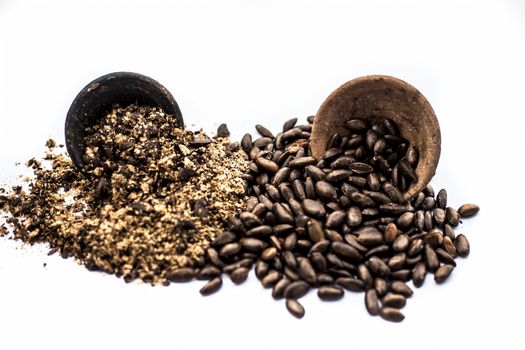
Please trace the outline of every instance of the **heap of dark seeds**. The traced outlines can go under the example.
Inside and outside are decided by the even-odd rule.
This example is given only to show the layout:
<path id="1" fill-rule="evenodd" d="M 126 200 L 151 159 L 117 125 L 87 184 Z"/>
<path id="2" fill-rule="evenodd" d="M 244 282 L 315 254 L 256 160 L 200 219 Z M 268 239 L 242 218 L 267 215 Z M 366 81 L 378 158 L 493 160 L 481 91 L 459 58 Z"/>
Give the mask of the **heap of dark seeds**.
<path id="1" fill-rule="evenodd" d="M 53 163 L 51 169 L 44 168 L 42 163 L 33 159 L 26 164 L 34 169 L 35 178 L 30 181 L 28 191 L 17 185 L 8 195 L 0 195 L 0 209 L 10 213 L 8 220 L 14 227 L 14 238 L 31 243 L 49 243 L 53 253 L 57 251 L 65 258 L 72 256 L 88 268 L 122 276 L 127 282 L 138 278 L 149 283 L 168 283 L 167 278 L 174 269 L 192 264 L 203 257 L 210 241 L 222 232 L 227 218 L 238 213 L 245 204 L 245 185 L 241 177 L 248 164 L 245 154 L 237 144 L 230 144 L 224 133 L 213 139 L 202 133 L 182 130 L 176 120 L 159 109 L 133 105 L 125 108 L 116 108 L 97 124 L 87 130 L 85 162 L 86 170 L 84 174 L 75 169 L 68 157 L 50 151 L 45 158 Z M 47 146 L 52 150 L 55 146 L 55 142 L 48 141 Z"/>
<path id="2" fill-rule="evenodd" d="M 261 137 L 253 141 L 249 133 L 242 138 L 241 145 L 252 161 L 249 171 L 242 177 L 247 181 L 249 196 L 245 210 L 239 217 L 229 219 L 229 228 L 215 239 L 207 252 L 207 263 L 202 267 L 181 269 L 171 277 L 173 281 L 186 281 L 192 278 L 211 279 L 200 291 L 204 295 L 214 292 L 222 285 L 221 272 L 228 274 L 234 283 L 243 283 L 254 264 L 257 277 L 265 288 L 271 288 L 274 299 L 286 299 L 286 307 L 295 317 L 302 318 L 305 310 L 297 300 L 315 288 L 320 299 L 330 301 L 341 299 L 345 291 L 364 292 L 365 307 L 371 315 L 380 315 L 386 320 L 398 322 L 405 319 L 400 310 L 414 291 L 406 284 L 410 279 L 417 288 L 422 285 L 428 272 L 433 273 L 436 283 L 443 283 L 454 269 L 456 256 L 466 257 L 469 253 L 469 243 L 463 234 L 456 236 L 454 229 L 463 218 L 475 215 L 479 209 L 475 204 L 465 204 L 457 210 L 447 206 L 447 192 L 443 189 L 436 196 L 430 185 L 410 201 L 403 200 L 402 192 L 417 178 L 413 169 L 417 164 L 417 150 L 398 134 L 397 127 L 387 120 L 379 121 L 371 125 L 363 120 L 349 120 L 350 137 L 332 136 L 328 149 L 321 160 L 315 160 L 311 155 L 309 144 L 311 124 L 296 126 L 296 118 L 284 123 L 283 131 L 274 136 L 269 130 L 259 125 L 256 128 Z"/>
<path id="3" fill-rule="evenodd" d="M 444 282 L 455 267 L 455 257 L 467 257 L 470 249 L 466 236 L 453 232 L 461 219 L 475 215 L 480 207 L 466 203 L 457 210 L 447 206 L 447 193 L 444 189 L 435 194 L 431 185 L 407 202 L 402 194 L 417 178 L 414 170 L 418 161 L 418 151 L 399 135 L 396 125 L 387 120 L 377 120 L 373 124 L 357 118 L 348 122 L 349 136 L 333 135 L 322 159 L 313 159 L 309 146 L 313 117 L 308 118 L 309 124 L 296 126 L 297 118 L 287 121 L 277 136 L 259 124 L 256 128 L 261 137 L 255 140 L 247 133 L 239 144 L 252 162 L 247 164 L 242 150 L 221 137 L 230 136 L 225 124 L 219 126 L 218 139 L 179 130 L 162 111 L 132 107 L 116 110 L 85 139 L 88 146 L 85 159 L 91 178 L 78 174 L 66 157 L 49 155 L 54 169 L 44 170 L 39 162 L 31 160 L 36 176 L 29 193 L 16 186 L 9 196 L 0 195 L 0 206 L 14 216 L 10 221 L 15 227 L 15 237 L 28 242 L 47 242 L 64 256 L 74 256 L 89 267 L 124 276 L 128 281 L 138 277 L 149 282 L 186 282 L 195 279 L 208 281 L 200 291 L 202 295 L 212 294 L 222 286 L 222 275 L 227 273 L 235 284 L 244 283 L 252 266 L 264 288 L 272 288 L 273 299 L 286 299 L 286 308 L 299 319 L 306 312 L 298 300 L 314 288 L 321 300 L 330 301 L 341 299 L 346 291 L 364 293 L 365 306 L 369 313 L 397 323 L 405 318 L 400 311 L 413 292 L 406 282 L 412 281 L 415 288 L 422 285 L 428 272 L 433 273 L 436 283 Z M 151 117 L 136 124 L 137 115 Z"/>

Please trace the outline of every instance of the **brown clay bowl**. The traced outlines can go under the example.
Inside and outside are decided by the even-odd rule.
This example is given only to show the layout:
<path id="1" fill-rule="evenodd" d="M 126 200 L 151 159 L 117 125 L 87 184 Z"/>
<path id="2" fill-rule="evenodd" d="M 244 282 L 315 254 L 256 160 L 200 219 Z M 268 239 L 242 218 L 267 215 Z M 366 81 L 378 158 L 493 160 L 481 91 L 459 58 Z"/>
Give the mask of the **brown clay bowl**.
<path id="1" fill-rule="evenodd" d="M 410 186 L 404 194 L 404 198 L 408 200 L 425 188 L 435 173 L 440 155 L 441 140 L 439 124 L 434 112 L 429 102 L 416 88 L 401 80 L 390 76 L 376 75 L 371 75 L 354 79 L 344 84 L 330 94 L 321 106 L 314 120 L 311 138 L 311 145 L 312 155 L 319 159 L 324 154 L 329 137 L 337 132 L 343 136 L 349 134 L 346 125 L 347 121 L 354 118 L 367 119 L 387 118 L 395 122 L 400 130 L 400 134 L 419 150 L 419 160 L 416 170 L 418 181 Z"/>

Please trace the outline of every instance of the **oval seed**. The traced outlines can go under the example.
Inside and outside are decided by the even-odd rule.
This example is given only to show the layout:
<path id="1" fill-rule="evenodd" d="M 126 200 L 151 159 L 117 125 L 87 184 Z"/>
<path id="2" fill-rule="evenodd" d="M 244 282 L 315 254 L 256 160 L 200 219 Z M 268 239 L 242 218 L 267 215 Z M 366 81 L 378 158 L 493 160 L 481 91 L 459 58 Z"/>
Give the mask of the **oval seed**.
<path id="1" fill-rule="evenodd" d="M 336 279 L 335 283 L 349 291 L 358 292 L 363 291 L 365 287 L 363 281 L 352 277 L 340 277 Z"/>
<path id="2" fill-rule="evenodd" d="M 307 230 L 310 240 L 315 243 L 321 241 L 325 239 L 324 229 L 323 228 L 319 222 L 315 220 L 309 220 L 307 223 Z"/>
<path id="3" fill-rule="evenodd" d="M 323 217 L 326 215 L 326 211 L 323 204 L 320 202 L 315 200 L 309 199 L 305 199 L 302 203 L 303 208 L 306 214 L 316 217 Z"/>
<path id="4" fill-rule="evenodd" d="M 399 309 L 391 307 L 382 307 L 379 311 L 380 316 L 384 319 L 388 321 L 395 322 L 400 322 L 404 320 L 404 316 L 400 311 Z"/>
<path id="5" fill-rule="evenodd" d="M 268 288 L 273 286 L 274 285 L 280 280 L 281 276 L 281 274 L 277 271 L 273 270 L 269 272 L 262 278 L 261 283 L 264 288 Z"/>
<path id="6" fill-rule="evenodd" d="M 289 312 L 295 317 L 300 319 L 304 316 L 305 312 L 304 308 L 297 300 L 293 299 L 287 299 L 286 302 L 286 307 Z"/>
<path id="7" fill-rule="evenodd" d="M 447 264 L 444 264 L 437 269 L 434 274 L 434 278 L 437 284 L 438 283 L 442 283 L 449 277 L 452 272 L 455 266 Z"/>
<path id="8" fill-rule="evenodd" d="M 234 284 L 239 284 L 243 283 L 247 279 L 249 271 L 250 271 L 248 268 L 244 267 L 240 267 L 236 269 L 230 274 L 230 278 Z"/>
<path id="9" fill-rule="evenodd" d="M 406 297 L 409 297 L 413 295 L 413 292 L 409 286 L 405 283 L 401 281 L 392 281 L 390 285 L 390 290 L 395 293 L 400 294 Z"/>
<path id="10" fill-rule="evenodd" d="M 387 293 L 383 298 L 381 302 L 384 307 L 388 306 L 390 307 L 399 308 L 397 309 L 404 307 L 406 304 L 406 297 L 400 294 L 392 293 Z"/>
<path id="11" fill-rule="evenodd" d="M 300 280 L 296 281 L 294 281 L 289 284 L 285 289 L 283 293 L 284 298 L 291 299 L 298 299 L 306 295 L 310 288 L 310 285 L 304 281 Z"/>
<path id="12" fill-rule="evenodd" d="M 457 253 L 460 257 L 466 257 L 469 255 L 470 251 L 470 246 L 468 241 L 465 235 L 461 234 L 456 237 L 455 244 L 456 249 Z"/>
<path id="13" fill-rule="evenodd" d="M 195 271 L 193 268 L 187 267 L 183 267 L 185 268 L 178 268 L 167 273 L 165 278 L 172 282 L 187 282 L 191 280 L 195 277 Z"/>
<path id="14" fill-rule="evenodd" d="M 300 276 L 307 282 L 311 284 L 315 284 L 317 279 L 315 271 L 312 266 L 308 259 L 304 258 L 298 258 L 298 264 L 297 271 Z"/>
<path id="15" fill-rule="evenodd" d="M 379 312 L 379 303 L 377 295 L 375 289 L 368 289 L 365 294 L 365 306 L 369 314 L 373 316 L 377 315 Z"/>
<path id="16" fill-rule="evenodd" d="M 284 291 L 290 283 L 289 279 L 283 278 L 277 282 L 274 286 L 272 290 L 272 297 L 277 300 L 283 298 L 283 295 Z"/>
<path id="17" fill-rule="evenodd" d="M 202 287 L 199 291 L 201 295 L 206 296 L 214 293 L 220 289 L 222 285 L 222 281 L 221 277 L 216 277 L 212 279 Z"/>
<path id="18" fill-rule="evenodd" d="M 414 286 L 419 288 L 423 285 L 426 275 L 426 267 L 425 263 L 421 262 L 418 262 L 415 266 L 412 273 L 413 282 Z"/>
<path id="19" fill-rule="evenodd" d="M 480 210 L 479 206 L 478 206 L 474 204 L 462 204 L 464 205 L 460 206 L 458 210 L 457 210 L 459 214 L 462 218 L 467 218 L 476 215 L 479 211 Z"/>
<path id="20" fill-rule="evenodd" d="M 333 286 L 321 286 L 318 290 L 318 296 L 321 300 L 328 301 L 335 301 L 340 299 L 344 296 L 344 292 L 341 288 Z"/>

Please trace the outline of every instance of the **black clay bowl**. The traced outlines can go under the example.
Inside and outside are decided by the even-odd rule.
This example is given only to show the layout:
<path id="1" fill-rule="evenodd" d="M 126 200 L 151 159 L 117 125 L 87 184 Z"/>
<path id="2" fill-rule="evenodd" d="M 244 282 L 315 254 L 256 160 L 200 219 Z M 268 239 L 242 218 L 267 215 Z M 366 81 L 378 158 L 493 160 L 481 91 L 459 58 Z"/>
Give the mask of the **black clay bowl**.
<path id="1" fill-rule="evenodd" d="M 100 118 L 106 115 L 112 108 L 116 104 L 124 107 L 134 103 L 143 106 L 160 107 L 168 114 L 173 115 L 183 128 L 183 119 L 179 108 L 174 98 L 166 88 L 156 81 L 144 75 L 128 72 L 118 72 L 105 75 L 96 79 L 83 88 L 75 98 L 67 114 L 65 125 L 65 137 L 67 150 L 75 166 L 81 170 L 84 166 L 82 159 L 85 151 L 84 139 L 86 127 L 92 125 Z"/>

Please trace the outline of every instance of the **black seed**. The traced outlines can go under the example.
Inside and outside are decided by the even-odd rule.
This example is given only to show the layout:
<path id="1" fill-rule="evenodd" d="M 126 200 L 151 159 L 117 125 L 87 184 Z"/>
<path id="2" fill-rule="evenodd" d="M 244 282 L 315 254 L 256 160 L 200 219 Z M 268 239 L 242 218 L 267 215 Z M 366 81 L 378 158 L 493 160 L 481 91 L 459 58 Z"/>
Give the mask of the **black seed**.
<path id="1" fill-rule="evenodd" d="M 322 181 L 318 181 L 315 185 L 315 189 L 318 196 L 323 200 L 327 202 L 335 200 L 337 197 L 336 189 L 330 184 L 328 182 Z"/>
<path id="2" fill-rule="evenodd" d="M 406 304 L 406 297 L 400 294 L 392 293 L 387 293 L 383 298 L 381 302 L 383 306 L 384 307 L 388 306 L 390 307 L 399 308 L 397 309 L 404 307 Z"/>
<path id="3" fill-rule="evenodd" d="M 260 156 L 256 158 L 256 162 L 258 166 L 266 171 L 271 173 L 275 173 L 278 171 L 279 167 L 276 163 L 271 160 L 267 159 L 263 157 Z"/>
<path id="4" fill-rule="evenodd" d="M 325 216 L 326 215 L 326 211 L 323 204 L 320 202 L 315 200 L 309 199 L 305 199 L 302 203 L 303 208 L 305 212 L 309 215 L 320 218 Z"/>
<path id="5" fill-rule="evenodd" d="M 273 138 L 274 136 L 271 131 L 264 127 L 264 126 L 257 124 L 255 127 L 257 131 L 261 136 L 266 137 Z"/>
<path id="6" fill-rule="evenodd" d="M 200 270 L 196 276 L 196 279 L 201 280 L 208 280 L 221 274 L 221 270 L 219 268 L 210 265 L 205 267 Z"/>
<path id="7" fill-rule="evenodd" d="M 187 282 L 191 280 L 195 277 L 195 271 L 193 268 L 187 267 L 183 267 L 185 268 L 179 268 L 171 271 L 166 274 L 166 279 L 172 282 Z"/>
<path id="8" fill-rule="evenodd" d="M 207 283 L 200 289 L 200 294 L 204 296 L 206 296 L 214 293 L 220 289 L 222 285 L 222 281 L 221 277 L 216 277 L 212 279 Z"/>
<path id="9" fill-rule="evenodd" d="M 300 280 L 296 281 L 294 281 L 289 284 L 285 289 L 283 294 L 284 298 L 291 299 L 298 299 L 306 295 L 310 288 L 310 285 L 304 281 Z"/>
<path id="10" fill-rule="evenodd" d="M 429 244 L 426 244 L 424 248 L 424 254 L 426 266 L 429 272 L 430 271 L 435 271 L 439 266 L 440 265 L 439 260 L 436 253 Z"/>
<path id="11" fill-rule="evenodd" d="M 426 274 L 426 265 L 422 262 L 418 262 L 415 266 L 412 273 L 413 283 L 415 287 L 421 287 L 424 282 Z"/>
<path id="12" fill-rule="evenodd" d="M 350 175 L 351 177 L 352 171 L 344 169 L 337 169 L 330 172 L 326 175 L 325 180 L 329 182 L 335 182 L 343 180 L 349 178 Z"/>
<path id="13" fill-rule="evenodd" d="M 261 279 L 267 275 L 269 271 L 269 266 L 266 262 L 260 260 L 256 263 L 255 270 L 256 278 Z"/>
<path id="14" fill-rule="evenodd" d="M 304 316 L 305 312 L 304 308 L 297 300 L 291 299 L 287 299 L 286 302 L 286 306 L 289 312 L 295 317 L 300 319 Z"/>
<path id="15" fill-rule="evenodd" d="M 437 269 L 434 274 L 434 278 L 437 284 L 438 283 L 443 283 L 449 277 L 452 272 L 455 266 L 447 264 L 444 264 Z"/>
<path id="16" fill-rule="evenodd" d="M 224 245 L 232 242 L 236 239 L 236 235 L 229 231 L 224 231 L 212 241 L 211 245 L 216 247 Z"/>
<path id="17" fill-rule="evenodd" d="M 400 294 L 406 297 L 409 297 L 413 295 L 413 291 L 404 282 L 400 281 L 392 281 L 390 285 L 390 290 L 395 293 Z"/>
<path id="18" fill-rule="evenodd" d="M 461 257 L 466 257 L 469 255 L 470 251 L 470 246 L 468 241 L 465 235 L 461 234 L 459 235 L 458 235 L 454 243 L 456 248 L 457 254 Z"/>
<path id="19" fill-rule="evenodd" d="M 302 257 L 297 259 L 298 261 L 298 266 L 297 271 L 302 278 L 307 282 L 311 284 L 315 284 L 316 282 L 316 273 L 308 259 Z"/>
<path id="20" fill-rule="evenodd" d="M 447 206 L 447 191 L 444 189 L 442 189 L 438 192 L 437 197 L 437 206 L 442 209 L 445 209 Z"/>
<path id="21" fill-rule="evenodd" d="M 285 132 L 293 128 L 295 125 L 297 121 L 297 118 L 293 118 L 288 120 L 283 124 L 283 130 L 281 131 Z"/>
<path id="22" fill-rule="evenodd" d="M 379 303 L 377 294 L 375 290 L 373 289 L 368 289 L 365 294 L 365 304 L 366 308 L 370 315 L 374 316 L 378 314 L 379 312 Z"/>
<path id="23" fill-rule="evenodd" d="M 220 124 L 217 130 L 217 136 L 221 138 L 226 138 L 230 136 L 230 133 L 226 124 L 222 123 L 224 124 Z"/>
<path id="24" fill-rule="evenodd" d="M 333 286 L 322 286 L 318 289 L 318 293 L 317 293 L 319 298 L 325 301 L 335 301 L 340 299 L 344 296 L 344 292 L 341 288 Z"/>
<path id="25" fill-rule="evenodd" d="M 261 279 L 261 283 L 264 288 L 268 288 L 271 287 L 277 283 L 281 278 L 281 274 L 277 271 L 273 270 L 269 272 Z"/>
<path id="26" fill-rule="evenodd" d="M 236 284 L 240 284 L 244 282 L 247 278 L 248 277 L 249 269 L 245 267 L 240 267 L 236 269 L 230 274 L 230 277 L 233 283 Z"/>
<path id="27" fill-rule="evenodd" d="M 366 246 L 374 246 L 383 243 L 383 234 L 378 230 L 374 227 L 364 227 L 355 231 L 355 232 L 358 236 L 357 238 L 358 242 Z"/>
<path id="28" fill-rule="evenodd" d="M 285 290 L 290 283 L 289 279 L 283 278 L 277 282 L 274 286 L 272 292 L 272 297 L 277 300 L 281 299 L 283 298 L 283 294 Z"/>
<path id="29" fill-rule="evenodd" d="M 365 163 L 361 162 L 354 162 L 350 164 L 349 169 L 355 173 L 358 174 L 367 174 L 372 172 L 373 171 L 373 167 Z"/>
<path id="30" fill-rule="evenodd" d="M 352 277 L 340 277 L 336 279 L 335 283 L 340 286 L 350 291 L 359 292 L 364 290 L 364 285 L 363 281 L 360 280 Z"/>
<path id="31" fill-rule="evenodd" d="M 388 321 L 395 322 L 400 322 L 404 320 L 404 316 L 400 311 L 399 309 L 391 307 L 382 307 L 379 311 L 380 316 L 384 319 Z"/>
<path id="32" fill-rule="evenodd" d="M 474 204 L 462 204 L 464 205 L 460 206 L 458 210 L 457 210 L 459 214 L 462 218 L 467 218 L 476 215 L 479 211 L 480 210 L 479 206 L 478 206 Z"/>
<path id="33" fill-rule="evenodd" d="M 331 246 L 333 251 L 337 254 L 343 257 L 353 260 L 360 260 L 362 259 L 362 255 L 355 248 L 350 245 L 343 242 L 337 241 L 333 242 Z"/>
<path id="34" fill-rule="evenodd" d="M 357 272 L 359 277 L 363 282 L 365 286 L 365 288 L 369 288 L 373 287 L 374 282 L 373 278 L 365 264 L 360 264 L 357 269 Z"/>
<path id="35" fill-rule="evenodd" d="M 308 156 L 304 157 L 296 158 L 291 161 L 290 160 L 289 166 L 292 168 L 303 168 L 309 165 L 312 165 L 317 163 L 317 160 L 314 158 L 310 156 Z"/>

